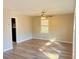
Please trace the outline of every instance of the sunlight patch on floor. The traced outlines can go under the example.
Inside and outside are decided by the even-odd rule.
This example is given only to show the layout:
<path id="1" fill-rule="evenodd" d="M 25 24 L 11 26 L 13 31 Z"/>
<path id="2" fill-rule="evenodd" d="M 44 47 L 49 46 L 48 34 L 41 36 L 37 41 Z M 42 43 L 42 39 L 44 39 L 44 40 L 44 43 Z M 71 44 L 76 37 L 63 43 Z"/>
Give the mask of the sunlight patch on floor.
<path id="1" fill-rule="evenodd" d="M 55 43 L 56 38 L 53 38 L 48 40 L 50 41 L 45 44 L 47 46 L 51 45 L 54 41 Z"/>
<path id="2" fill-rule="evenodd" d="M 58 59 L 59 55 L 56 53 L 52 53 L 46 52 L 41 49 L 39 49 L 40 51 L 50 59 Z"/>
<path id="3" fill-rule="evenodd" d="M 48 40 L 51 42 L 55 42 L 56 41 L 56 37 L 53 38 Z"/>
<path id="4" fill-rule="evenodd" d="M 52 50 L 56 51 L 57 53 L 61 54 L 61 51 L 53 47 L 52 46 Z"/>
<path id="5" fill-rule="evenodd" d="M 59 43 L 57 42 L 53 42 L 59 46 L 59 47 L 64 48 L 64 46 L 63 46 Z"/>

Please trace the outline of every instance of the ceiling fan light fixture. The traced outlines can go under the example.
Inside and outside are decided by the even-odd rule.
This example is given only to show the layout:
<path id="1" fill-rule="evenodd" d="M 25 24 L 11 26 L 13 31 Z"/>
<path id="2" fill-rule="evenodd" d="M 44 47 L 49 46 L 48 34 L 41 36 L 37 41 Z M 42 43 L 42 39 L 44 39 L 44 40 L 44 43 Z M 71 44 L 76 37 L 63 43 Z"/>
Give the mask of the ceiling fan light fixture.
<path id="1" fill-rule="evenodd" d="M 45 16 L 41 16 L 41 20 L 42 18 L 43 20 L 47 18 Z"/>
<path id="2" fill-rule="evenodd" d="M 42 20 L 46 19 L 46 14 L 45 13 L 47 12 L 42 12 L 41 15 L 41 19 L 44 19 Z"/>

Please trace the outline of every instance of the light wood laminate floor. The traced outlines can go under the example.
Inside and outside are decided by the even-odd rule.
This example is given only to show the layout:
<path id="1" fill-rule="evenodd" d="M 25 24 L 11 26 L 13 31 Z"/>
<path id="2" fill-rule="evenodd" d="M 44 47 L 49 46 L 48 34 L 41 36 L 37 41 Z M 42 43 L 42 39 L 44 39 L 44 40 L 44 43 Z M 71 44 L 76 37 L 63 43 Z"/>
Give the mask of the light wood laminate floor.
<path id="1" fill-rule="evenodd" d="M 65 43 L 53 41 L 49 41 L 36 39 L 31 39 L 33 40 L 29 40 L 21 43 L 15 44 L 14 45 L 14 49 L 11 50 L 3 53 L 4 54 L 3 57 L 5 59 L 72 59 L 72 44 L 70 43 Z"/>

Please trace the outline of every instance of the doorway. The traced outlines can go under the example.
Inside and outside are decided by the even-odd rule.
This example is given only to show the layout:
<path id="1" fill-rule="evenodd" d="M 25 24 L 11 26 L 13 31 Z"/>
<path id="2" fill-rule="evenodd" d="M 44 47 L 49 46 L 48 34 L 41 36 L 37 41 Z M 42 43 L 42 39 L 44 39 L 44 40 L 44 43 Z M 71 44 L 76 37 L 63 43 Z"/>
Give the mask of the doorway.
<path id="1" fill-rule="evenodd" d="M 16 19 L 15 18 L 11 18 L 12 30 L 12 41 L 13 43 L 16 42 Z"/>

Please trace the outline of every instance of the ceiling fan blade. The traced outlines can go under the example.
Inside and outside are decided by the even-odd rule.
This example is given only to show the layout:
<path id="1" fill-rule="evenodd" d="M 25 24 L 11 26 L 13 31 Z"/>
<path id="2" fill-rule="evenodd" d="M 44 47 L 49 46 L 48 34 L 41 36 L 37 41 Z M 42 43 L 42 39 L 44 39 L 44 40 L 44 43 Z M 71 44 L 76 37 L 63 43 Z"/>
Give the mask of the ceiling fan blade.
<path id="1" fill-rule="evenodd" d="M 47 15 L 47 17 L 54 17 L 51 15 Z"/>

